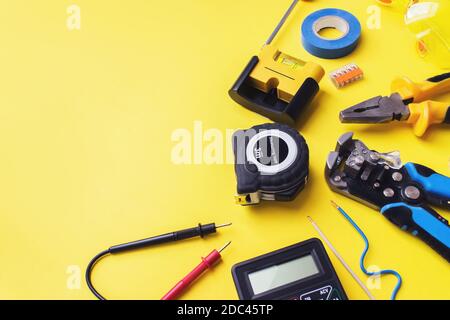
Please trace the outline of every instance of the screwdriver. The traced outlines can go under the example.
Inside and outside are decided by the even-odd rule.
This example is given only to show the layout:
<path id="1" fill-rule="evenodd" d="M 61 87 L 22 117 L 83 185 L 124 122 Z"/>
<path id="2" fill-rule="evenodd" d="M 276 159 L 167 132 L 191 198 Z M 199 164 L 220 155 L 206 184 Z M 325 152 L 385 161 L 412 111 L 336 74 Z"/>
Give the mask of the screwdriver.
<path id="1" fill-rule="evenodd" d="M 187 275 L 179 282 L 165 295 L 160 300 L 172 300 L 176 299 L 179 295 L 208 269 L 214 267 L 221 259 L 221 252 L 231 244 L 231 240 L 218 250 L 215 249 L 204 258 L 202 257 L 202 262 L 198 265 Z"/>

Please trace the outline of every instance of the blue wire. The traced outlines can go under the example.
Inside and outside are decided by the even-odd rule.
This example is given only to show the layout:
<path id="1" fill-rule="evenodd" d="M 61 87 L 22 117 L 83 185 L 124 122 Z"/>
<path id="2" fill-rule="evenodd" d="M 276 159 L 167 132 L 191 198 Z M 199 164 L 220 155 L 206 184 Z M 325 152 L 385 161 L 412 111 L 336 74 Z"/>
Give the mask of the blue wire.
<path id="1" fill-rule="evenodd" d="M 360 258 L 360 268 L 366 275 L 371 276 L 390 274 L 395 276 L 397 279 L 397 284 L 393 290 L 391 296 L 391 300 L 395 300 L 399 290 L 400 290 L 402 283 L 402 277 L 397 271 L 388 269 L 389 270 L 383 270 L 376 272 L 370 272 L 365 268 L 364 263 L 365 258 L 369 248 L 369 243 L 368 239 L 364 233 L 348 214 L 344 211 L 341 207 L 337 206 L 338 211 L 346 218 L 359 233 L 363 239 L 365 243 L 365 247 L 362 254 Z"/>

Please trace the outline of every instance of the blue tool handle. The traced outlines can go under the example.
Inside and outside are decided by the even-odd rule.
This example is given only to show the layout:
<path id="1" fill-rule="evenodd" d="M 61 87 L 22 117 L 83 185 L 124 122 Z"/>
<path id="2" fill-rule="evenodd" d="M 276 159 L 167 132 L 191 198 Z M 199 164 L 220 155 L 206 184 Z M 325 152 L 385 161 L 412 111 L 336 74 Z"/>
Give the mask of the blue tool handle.
<path id="1" fill-rule="evenodd" d="M 440 174 L 427 167 L 418 164 L 412 163 L 408 163 L 404 165 L 409 175 L 413 181 L 419 183 L 425 191 L 433 196 L 441 199 L 442 205 L 449 204 L 450 198 L 450 178 Z"/>
<path id="2" fill-rule="evenodd" d="M 448 222 L 434 210 L 428 207 L 412 206 L 402 202 L 385 205 L 381 210 L 381 213 L 390 221 L 402 229 L 421 239 L 441 255 L 450 263 L 450 228 Z"/>

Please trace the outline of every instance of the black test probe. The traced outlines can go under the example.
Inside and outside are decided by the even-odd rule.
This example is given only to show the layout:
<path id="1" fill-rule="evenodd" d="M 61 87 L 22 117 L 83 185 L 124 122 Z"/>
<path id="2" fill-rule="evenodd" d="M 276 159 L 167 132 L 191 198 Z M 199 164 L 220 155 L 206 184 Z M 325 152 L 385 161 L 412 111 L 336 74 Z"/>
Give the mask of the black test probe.
<path id="1" fill-rule="evenodd" d="M 199 223 L 196 227 L 186 229 L 168 233 L 144 239 L 130 242 L 113 246 L 108 249 L 101 252 L 94 257 L 87 266 L 85 277 L 87 284 L 92 293 L 100 300 L 106 300 L 93 286 L 91 278 L 93 269 L 97 262 L 104 257 L 110 254 L 116 254 L 139 249 L 160 244 L 182 240 L 190 238 L 198 237 L 202 238 L 210 234 L 216 233 L 218 228 L 230 226 L 232 223 L 217 225 L 213 223 L 203 225 Z"/>

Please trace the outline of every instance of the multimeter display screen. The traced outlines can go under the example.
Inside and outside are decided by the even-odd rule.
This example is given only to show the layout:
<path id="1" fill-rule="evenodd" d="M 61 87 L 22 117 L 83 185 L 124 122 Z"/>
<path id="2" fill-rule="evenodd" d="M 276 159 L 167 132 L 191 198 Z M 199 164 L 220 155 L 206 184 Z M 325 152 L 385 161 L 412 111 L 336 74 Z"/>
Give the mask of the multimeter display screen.
<path id="1" fill-rule="evenodd" d="M 319 273 L 319 269 L 312 255 L 309 255 L 280 264 L 272 266 L 268 268 L 256 271 L 248 274 L 249 279 L 254 293 L 256 295 L 305 278 Z"/>

